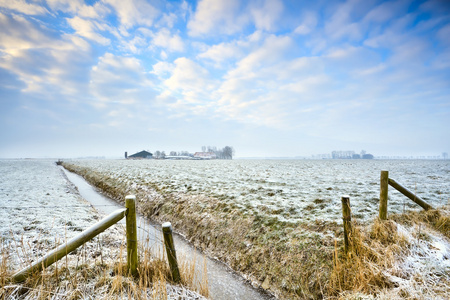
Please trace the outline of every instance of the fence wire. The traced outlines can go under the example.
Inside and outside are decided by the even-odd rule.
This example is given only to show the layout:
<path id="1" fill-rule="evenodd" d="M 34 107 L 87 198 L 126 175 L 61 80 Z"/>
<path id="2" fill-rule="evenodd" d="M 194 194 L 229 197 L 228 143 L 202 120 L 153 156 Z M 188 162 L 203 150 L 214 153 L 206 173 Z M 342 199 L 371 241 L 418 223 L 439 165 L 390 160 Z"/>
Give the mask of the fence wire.
<path id="1" fill-rule="evenodd" d="M 31 206 L 0 206 L 0 209 L 24 209 L 31 208 L 29 209 L 46 208 L 44 209 L 53 208 L 79 208 L 94 207 L 92 208 L 99 207 L 112 207 L 117 206 L 112 204 L 110 205 L 64 205 L 51 205 Z"/>

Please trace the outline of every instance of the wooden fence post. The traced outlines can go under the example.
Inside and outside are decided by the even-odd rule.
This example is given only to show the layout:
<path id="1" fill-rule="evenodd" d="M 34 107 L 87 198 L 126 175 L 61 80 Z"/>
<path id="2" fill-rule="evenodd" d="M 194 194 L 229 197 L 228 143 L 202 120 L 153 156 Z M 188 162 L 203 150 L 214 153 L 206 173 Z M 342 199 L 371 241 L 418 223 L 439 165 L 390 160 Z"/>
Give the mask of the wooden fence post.
<path id="1" fill-rule="evenodd" d="M 379 218 L 382 220 L 387 220 L 387 210 L 388 192 L 389 172 L 387 171 L 381 171 L 380 180 L 380 199 L 379 214 Z"/>
<path id="2" fill-rule="evenodd" d="M 389 178 L 388 181 L 389 185 L 390 185 L 404 195 L 426 210 L 434 209 L 434 208 L 419 197 L 417 196 L 406 188 L 401 185 L 394 180 Z"/>
<path id="3" fill-rule="evenodd" d="M 119 221 L 125 216 L 126 209 L 119 209 L 109 215 L 68 241 L 64 244 L 59 246 L 45 255 L 45 256 L 13 275 L 12 280 L 14 282 L 24 282 L 28 276 L 34 272 L 38 272 L 59 260 L 74 250 Z"/>
<path id="4" fill-rule="evenodd" d="M 162 224 L 162 228 L 166 250 L 168 260 L 172 275 L 172 279 L 176 282 L 180 282 L 181 280 L 176 256 L 176 252 L 173 240 L 172 231 L 172 227 L 170 222 L 166 222 Z"/>
<path id="5" fill-rule="evenodd" d="M 351 216 L 350 201 L 349 196 L 343 196 L 341 197 L 342 205 L 343 221 L 344 233 L 344 249 L 345 253 L 348 253 L 350 247 L 349 238 L 349 234 L 350 236 L 352 231 L 351 222 Z"/>
<path id="6" fill-rule="evenodd" d="M 125 207 L 127 208 L 126 221 L 127 248 L 127 266 L 129 271 L 132 275 L 136 275 L 137 273 L 138 256 L 137 255 L 137 235 L 136 212 L 136 206 L 135 202 L 136 198 L 134 195 L 128 195 L 125 199 Z"/>

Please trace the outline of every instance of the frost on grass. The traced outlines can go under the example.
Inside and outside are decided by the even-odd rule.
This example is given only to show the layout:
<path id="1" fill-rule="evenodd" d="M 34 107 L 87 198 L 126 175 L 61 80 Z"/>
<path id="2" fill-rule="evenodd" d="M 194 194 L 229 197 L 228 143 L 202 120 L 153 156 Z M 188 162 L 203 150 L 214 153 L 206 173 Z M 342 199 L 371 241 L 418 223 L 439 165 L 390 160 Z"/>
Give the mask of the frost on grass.
<path id="1" fill-rule="evenodd" d="M 129 193 L 135 193 L 138 198 L 138 208 L 146 216 L 160 222 L 170 221 L 175 229 L 183 233 L 190 241 L 210 255 L 217 257 L 245 276 L 252 284 L 269 290 L 281 298 L 318 298 L 328 296 L 339 296 L 355 290 L 367 295 L 380 295 L 384 289 L 391 291 L 396 288 L 396 284 L 390 277 L 399 275 L 393 271 L 401 269 L 394 264 L 411 255 L 410 244 L 396 231 L 398 226 L 392 226 L 390 233 L 406 242 L 400 246 L 378 233 L 373 236 L 369 231 L 359 245 L 367 256 L 353 257 L 357 261 L 333 260 L 342 257 L 342 221 L 340 196 L 349 194 L 351 201 L 352 215 L 364 228 L 370 225 L 378 213 L 379 179 L 381 170 L 389 170 L 392 177 L 436 207 L 446 204 L 450 197 L 450 186 L 443 184 L 450 180 L 449 161 L 401 161 L 397 162 L 373 161 L 174 161 L 148 160 L 137 161 L 119 160 L 66 161 L 65 166 L 83 176 L 106 193 L 118 199 Z M 421 210 L 395 191 L 389 191 L 389 214 Z M 342 278 L 353 278 L 353 282 L 342 282 Z"/>

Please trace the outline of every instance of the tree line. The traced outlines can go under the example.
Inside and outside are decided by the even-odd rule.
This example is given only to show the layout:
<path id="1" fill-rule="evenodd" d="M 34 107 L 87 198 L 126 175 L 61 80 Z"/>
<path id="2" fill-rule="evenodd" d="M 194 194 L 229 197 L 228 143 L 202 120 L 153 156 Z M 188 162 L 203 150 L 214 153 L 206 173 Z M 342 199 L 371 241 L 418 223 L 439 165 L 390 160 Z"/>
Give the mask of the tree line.
<path id="1" fill-rule="evenodd" d="M 223 147 L 225 148 L 219 149 L 215 146 L 202 146 L 202 152 L 210 152 L 215 154 L 217 159 L 232 159 L 235 153 L 234 147 L 228 146 Z"/>
<path id="2" fill-rule="evenodd" d="M 212 153 L 214 154 L 216 159 L 232 159 L 235 153 L 235 152 L 234 148 L 230 146 L 226 146 L 222 148 L 218 148 L 215 146 L 202 146 L 202 152 L 207 153 Z M 176 156 L 194 157 L 194 154 L 187 151 L 170 151 L 168 155 L 163 151 L 156 150 L 153 154 L 153 157 L 159 159 L 163 159 L 169 156 L 175 157 Z"/>

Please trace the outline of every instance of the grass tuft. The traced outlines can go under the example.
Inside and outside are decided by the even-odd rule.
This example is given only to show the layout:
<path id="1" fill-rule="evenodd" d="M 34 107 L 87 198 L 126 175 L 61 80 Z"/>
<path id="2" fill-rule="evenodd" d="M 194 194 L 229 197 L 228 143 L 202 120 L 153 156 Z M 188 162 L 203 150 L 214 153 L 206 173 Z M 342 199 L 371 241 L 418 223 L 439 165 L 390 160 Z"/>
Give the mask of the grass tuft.
<path id="1" fill-rule="evenodd" d="M 330 278 L 328 295 L 337 299 L 359 299 L 370 298 L 375 295 L 382 298 L 407 298 L 416 297 L 422 299 L 428 298 L 443 299 L 448 295 L 448 287 L 450 283 L 450 276 L 444 271 L 439 270 L 439 262 L 435 259 L 441 255 L 436 253 L 436 249 L 450 254 L 450 243 L 444 236 L 449 237 L 441 230 L 446 226 L 448 219 L 443 211 L 415 212 L 391 216 L 391 220 L 382 221 L 376 218 L 372 225 L 363 227 L 353 223 L 354 229 L 350 237 L 351 250 L 346 254 L 336 241 L 333 257 L 333 268 Z M 435 248 L 434 240 L 441 241 L 441 248 Z"/>
<path id="2" fill-rule="evenodd" d="M 114 238 L 105 238 L 100 249 L 97 242 L 91 241 L 80 247 L 76 253 L 67 255 L 67 259 L 63 259 L 42 271 L 30 275 L 24 283 L 18 284 L 11 284 L 9 280 L 17 267 L 11 258 L 16 253 L 22 253 L 17 249 L 1 244 L 0 279 L 0 299 L 92 299 L 115 299 L 119 298 L 140 299 L 168 299 L 168 286 L 172 293 L 180 293 L 188 287 L 208 296 L 208 287 L 197 283 L 192 280 L 191 270 L 196 268 L 181 258 L 180 263 L 185 267 L 180 269 L 184 286 L 177 286 L 171 281 L 170 270 L 163 256 L 159 256 L 146 245 L 140 245 L 139 250 L 140 261 L 138 267 L 138 274 L 134 277 L 128 273 L 126 259 L 126 248 L 123 229 L 118 229 L 114 226 L 108 230 L 115 228 Z M 31 254 L 37 250 L 31 244 L 28 253 L 29 257 L 21 257 L 26 263 L 34 260 L 36 255 Z M 190 290 L 190 294 L 195 294 L 198 299 L 202 299 L 201 295 Z M 117 246 L 117 237 L 123 237 Z M 205 272 L 202 277 L 207 277 Z"/>

